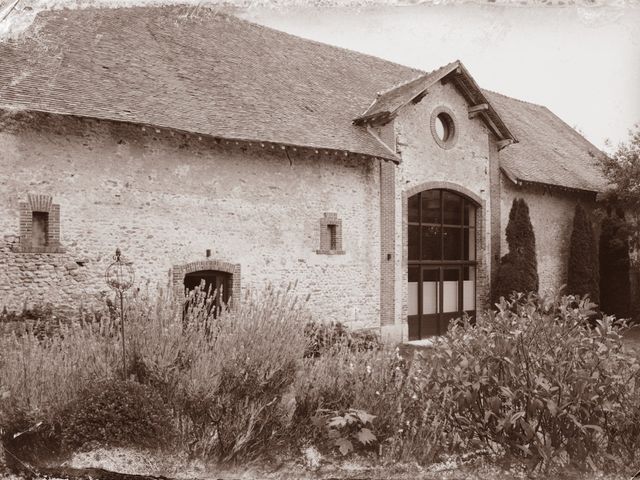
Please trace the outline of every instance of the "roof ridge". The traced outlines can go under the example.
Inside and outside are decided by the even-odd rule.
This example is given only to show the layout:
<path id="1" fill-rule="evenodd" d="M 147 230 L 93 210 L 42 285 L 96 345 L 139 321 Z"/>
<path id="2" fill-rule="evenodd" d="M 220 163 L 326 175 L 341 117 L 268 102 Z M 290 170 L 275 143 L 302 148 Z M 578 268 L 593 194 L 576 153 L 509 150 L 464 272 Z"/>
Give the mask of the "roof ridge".
<path id="1" fill-rule="evenodd" d="M 462 63 L 457 59 L 441 66 L 430 71 L 425 71 L 419 70 L 421 73 L 415 77 L 399 83 L 392 86 L 384 90 L 377 93 L 378 97 L 403 87 L 411 83 L 427 77 L 436 73 L 441 70 L 445 69 L 457 63 Z"/>
<path id="2" fill-rule="evenodd" d="M 173 4 L 151 5 L 135 5 L 119 6 L 113 5 L 93 6 L 77 8 L 52 8 L 40 11 L 35 15 L 34 23 L 42 13 L 43 17 L 49 14 L 57 14 L 64 11 L 69 12 L 93 11 L 140 10 L 160 10 L 164 9 L 171 10 L 185 9 L 204 10 L 226 19 L 250 25 L 259 30 L 265 30 L 280 35 L 311 43 L 320 46 L 354 54 L 376 60 L 378 62 L 383 62 L 390 66 L 396 66 L 419 73 L 413 80 L 414 80 L 426 74 L 421 69 L 389 60 L 375 55 L 303 37 L 245 19 L 240 17 L 234 13 L 222 9 L 222 7 L 215 5 L 192 5 L 184 3 L 171 3 Z"/>
<path id="3" fill-rule="evenodd" d="M 379 97 L 388 93 L 392 91 L 402 87 L 419 80 L 429 75 L 436 70 L 429 72 L 424 72 L 414 77 L 409 79 L 393 85 L 390 87 L 380 91 L 376 92 L 376 96 Z"/>

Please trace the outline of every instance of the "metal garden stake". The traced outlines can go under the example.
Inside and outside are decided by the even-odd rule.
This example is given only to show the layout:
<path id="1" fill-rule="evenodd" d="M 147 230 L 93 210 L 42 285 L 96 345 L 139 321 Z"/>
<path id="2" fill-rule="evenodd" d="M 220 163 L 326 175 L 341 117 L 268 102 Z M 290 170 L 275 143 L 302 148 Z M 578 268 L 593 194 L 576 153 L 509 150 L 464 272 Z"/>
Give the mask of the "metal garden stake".
<path id="1" fill-rule="evenodd" d="M 115 252 L 114 261 L 107 268 L 105 274 L 105 278 L 107 285 L 115 291 L 119 297 L 120 303 L 121 332 L 122 338 L 122 347 L 123 379 L 126 380 L 126 364 L 125 341 L 125 331 L 124 300 L 124 292 L 130 288 L 134 282 L 134 271 L 132 266 L 132 262 L 128 262 L 121 258 L 121 252 L 118 247 Z"/>

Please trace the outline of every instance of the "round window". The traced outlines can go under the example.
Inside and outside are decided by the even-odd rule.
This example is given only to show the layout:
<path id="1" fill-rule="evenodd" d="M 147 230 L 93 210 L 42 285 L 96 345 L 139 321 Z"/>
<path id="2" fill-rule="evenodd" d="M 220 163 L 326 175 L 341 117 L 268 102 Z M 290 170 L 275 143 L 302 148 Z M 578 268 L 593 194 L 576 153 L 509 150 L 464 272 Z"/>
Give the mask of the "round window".
<path id="1" fill-rule="evenodd" d="M 451 148 L 455 142 L 457 134 L 452 112 L 447 107 L 440 107 L 433 112 L 431 120 L 431 127 L 432 133 L 438 145 L 444 148 Z"/>
<path id="2" fill-rule="evenodd" d="M 436 130 L 436 134 L 441 141 L 446 142 L 450 135 L 450 130 L 448 124 L 448 119 L 446 114 L 442 113 L 436 117 L 436 122 L 435 126 Z"/>

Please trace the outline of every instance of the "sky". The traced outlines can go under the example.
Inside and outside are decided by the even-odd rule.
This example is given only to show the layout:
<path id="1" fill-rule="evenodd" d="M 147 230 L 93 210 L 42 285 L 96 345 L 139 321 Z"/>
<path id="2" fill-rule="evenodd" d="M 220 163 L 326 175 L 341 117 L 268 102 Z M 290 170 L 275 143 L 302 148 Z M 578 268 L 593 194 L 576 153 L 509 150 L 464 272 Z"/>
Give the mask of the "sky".
<path id="1" fill-rule="evenodd" d="M 406 65 L 430 71 L 455 59 L 461 60 L 481 87 L 520 99 L 544 105 L 597 146 L 606 149 L 605 140 L 610 139 L 614 145 L 628 139 L 628 130 L 640 120 L 640 6 L 570 7 L 543 7 L 467 4 L 320 8 L 301 7 L 277 8 L 256 7 L 243 10 L 240 17 L 300 36 L 370 54 Z"/>
<path id="2" fill-rule="evenodd" d="M 244 2 L 232 10 L 242 18 L 299 36 L 377 56 L 402 64 L 428 71 L 457 59 L 461 60 L 481 87 L 520 99 L 544 105 L 597 146 L 608 151 L 604 140 L 609 139 L 613 146 L 628 139 L 628 130 L 640 121 L 640 3 L 601 4 L 602 0 L 591 0 L 595 5 L 532 6 L 512 3 L 463 3 L 447 1 L 409 5 L 388 4 L 397 0 L 332 0 L 333 7 L 308 6 L 310 1 L 323 4 L 323 0 L 278 0 L 277 6 L 268 0 L 237 0 Z M 12 26 L 27 23 L 39 9 L 46 8 L 174 3 L 170 0 L 20 0 L 13 12 L 0 26 L 0 42 Z M 176 3 L 211 4 L 215 2 L 199 0 L 176 0 Z M 12 4 L 14 0 L 0 0 L 0 7 Z"/>

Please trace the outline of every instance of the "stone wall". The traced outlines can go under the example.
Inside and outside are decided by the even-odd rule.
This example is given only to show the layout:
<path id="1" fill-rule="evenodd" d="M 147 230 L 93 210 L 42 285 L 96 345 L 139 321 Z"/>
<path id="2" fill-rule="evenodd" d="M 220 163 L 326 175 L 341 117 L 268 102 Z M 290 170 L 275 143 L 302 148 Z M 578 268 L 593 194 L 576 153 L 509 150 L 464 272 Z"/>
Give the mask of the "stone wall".
<path id="1" fill-rule="evenodd" d="M 240 266 L 242 289 L 297 282 L 297 293 L 310 296 L 309 305 L 316 318 L 378 326 L 380 285 L 379 162 L 360 156 L 339 156 L 331 152 L 305 153 L 216 142 L 211 139 L 130 125 L 55 117 L 19 115 L 2 117 L 0 124 L 0 231 L 0 307 L 19 308 L 24 304 L 50 303 L 66 305 L 91 300 L 108 292 L 103 276 L 117 246 L 135 264 L 137 288 L 171 286 L 171 268 L 205 259 L 206 249 L 212 250 L 209 260 Z M 20 203 L 27 201 L 29 194 L 51 195 L 53 203 L 60 205 L 60 244 L 65 253 L 19 253 Z M 334 213 L 341 221 L 343 255 L 320 255 L 321 221 L 327 213 Z"/>
<path id="2" fill-rule="evenodd" d="M 505 229 L 507 225 L 512 204 L 514 198 L 524 198 L 529 207 L 530 216 L 536 238 L 536 251 L 538 264 L 539 288 L 540 293 L 551 292 L 557 293 L 560 287 L 567 283 L 568 255 L 576 202 L 581 201 L 587 210 L 592 210 L 595 206 L 594 194 L 560 190 L 555 188 L 540 186 L 517 186 L 502 174 L 501 183 L 502 194 L 501 199 L 501 250 L 503 255 L 508 252 L 508 246 L 506 242 Z M 596 236 L 596 244 L 600 238 Z"/>

